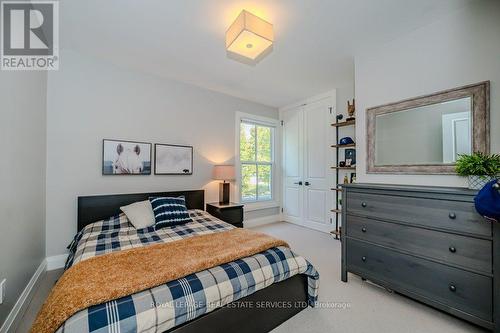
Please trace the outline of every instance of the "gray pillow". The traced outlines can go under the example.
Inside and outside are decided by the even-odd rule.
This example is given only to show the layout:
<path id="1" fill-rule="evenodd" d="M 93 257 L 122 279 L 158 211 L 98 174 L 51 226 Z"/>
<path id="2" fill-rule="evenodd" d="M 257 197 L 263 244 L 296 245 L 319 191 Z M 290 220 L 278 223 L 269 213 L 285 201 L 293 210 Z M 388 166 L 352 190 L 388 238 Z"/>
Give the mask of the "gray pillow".
<path id="1" fill-rule="evenodd" d="M 144 201 L 136 202 L 126 206 L 120 207 L 120 210 L 126 215 L 128 219 L 136 229 L 142 229 L 151 226 L 155 225 L 155 216 L 154 216 L 151 204 L 149 200 Z"/>

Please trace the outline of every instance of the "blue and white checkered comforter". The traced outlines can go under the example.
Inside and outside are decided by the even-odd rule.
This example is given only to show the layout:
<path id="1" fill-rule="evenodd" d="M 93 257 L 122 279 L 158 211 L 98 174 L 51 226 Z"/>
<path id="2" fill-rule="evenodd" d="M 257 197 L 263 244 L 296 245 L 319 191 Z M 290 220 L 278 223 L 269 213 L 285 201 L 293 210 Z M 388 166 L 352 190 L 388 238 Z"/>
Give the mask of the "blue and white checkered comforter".
<path id="1" fill-rule="evenodd" d="M 316 303 L 319 281 L 319 275 L 311 264 L 285 247 L 277 247 L 258 254 L 196 273 L 138 293 L 86 309 L 77 313 L 70 318 L 58 329 L 57 333 L 94 333 L 163 332 L 257 291 L 298 274 L 308 275 L 308 302 L 312 307 Z M 193 236 L 230 230 L 234 227 L 200 210 L 188 211 L 193 221 L 186 224 L 155 231 L 153 227 L 137 230 L 130 224 L 124 214 L 89 225 L 77 234 L 70 246 L 70 254 L 66 266 L 68 268 L 81 261 L 95 256 L 126 249 L 144 246 L 149 244 L 169 242 Z"/>

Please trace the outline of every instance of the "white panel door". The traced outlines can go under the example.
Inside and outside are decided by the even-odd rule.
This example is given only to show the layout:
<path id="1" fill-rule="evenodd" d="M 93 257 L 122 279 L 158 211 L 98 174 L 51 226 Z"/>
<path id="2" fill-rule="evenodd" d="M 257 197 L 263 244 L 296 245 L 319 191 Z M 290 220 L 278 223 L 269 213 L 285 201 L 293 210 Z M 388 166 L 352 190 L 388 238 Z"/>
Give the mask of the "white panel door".
<path id="1" fill-rule="evenodd" d="M 282 117 L 283 125 L 283 214 L 283 218 L 287 221 L 300 224 L 303 223 L 303 135 L 303 119 L 304 111 L 302 106 L 298 108 L 284 112 Z"/>
<path id="2" fill-rule="evenodd" d="M 471 152 L 470 128 L 471 128 L 470 116 L 469 112 L 459 112 L 457 113 L 446 114 L 442 115 L 442 125 L 443 159 L 443 163 L 455 163 L 459 154 L 470 154 Z"/>
<path id="3" fill-rule="evenodd" d="M 332 231 L 332 226 L 330 218 L 331 201 L 332 173 L 330 167 L 332 165 L 331 132 L 333 132 L 330 127 L 332 116 L 330 112 L 331 103 L 331 99 L 324 99 L 305 106 L 304 115 L 304 187 L 304 213 L 303 222 L 305 226 L 324 231 Z"/>

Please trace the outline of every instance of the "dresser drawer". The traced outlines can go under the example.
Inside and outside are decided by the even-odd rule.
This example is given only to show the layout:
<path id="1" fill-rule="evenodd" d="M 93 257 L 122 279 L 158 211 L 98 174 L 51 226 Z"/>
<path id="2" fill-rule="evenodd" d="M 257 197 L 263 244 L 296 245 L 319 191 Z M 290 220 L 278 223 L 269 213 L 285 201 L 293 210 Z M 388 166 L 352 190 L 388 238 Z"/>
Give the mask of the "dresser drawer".
<path id="1" fill-rule="evenodd" d="M 386 195 L 352 192 L 348 192 L 346 212 L 350 214 L 404 222 L 412 224 L 425 226 L 484 236 L 492 236 L 492 231 L 491 224 L 485 221 L 476 211 L 472 202 L 453 201 Z"/>
<path id="2" fill-rule="evenodd" d="M 393 289 L 414 294 L 470 314 L 487 321 L 492 321 L 492 279 L 483 275 L 472 273 L 430 261 L 403 254 L 384 248 L 348 238 L 346 238 L 347 269 L 369 279 L 372 278 L 388 285 Z"/>
<path id="3" fill-rule="evenodd" d="M 492 241 L 429 230 L 395 223 L 391 223 L 379 221 L 357 216 L 347 215 L 347 226 L 346 230 L 347 236 L 402 250 L 419 255 L 447 262 L 447 263 L 483 272 L 487 274 L 492 274 Z"/>

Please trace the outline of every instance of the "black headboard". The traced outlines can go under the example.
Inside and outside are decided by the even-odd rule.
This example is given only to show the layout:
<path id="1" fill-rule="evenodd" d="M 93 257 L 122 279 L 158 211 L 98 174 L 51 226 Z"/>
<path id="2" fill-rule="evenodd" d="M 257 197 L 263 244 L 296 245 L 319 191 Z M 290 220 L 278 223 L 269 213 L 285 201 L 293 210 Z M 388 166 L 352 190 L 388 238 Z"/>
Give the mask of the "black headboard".
<path id="1" fill-rule="evenodd" d="M 204 194 L 204 190 L 191 190 L 187 191 L 158 192 L 127 194 L 100 195 L 92 196 L 84 196 L 78 197 L 78 232 L 87 225 L 106 218 L 116 215 L 120 213 L 120 207 L 126 205 L 139 201 L 147 200 L 150 196 L 172 196 L 174 197 L 183 195 L 186 199 L 186 204 L 188 209 L 205 209 Z"/>

